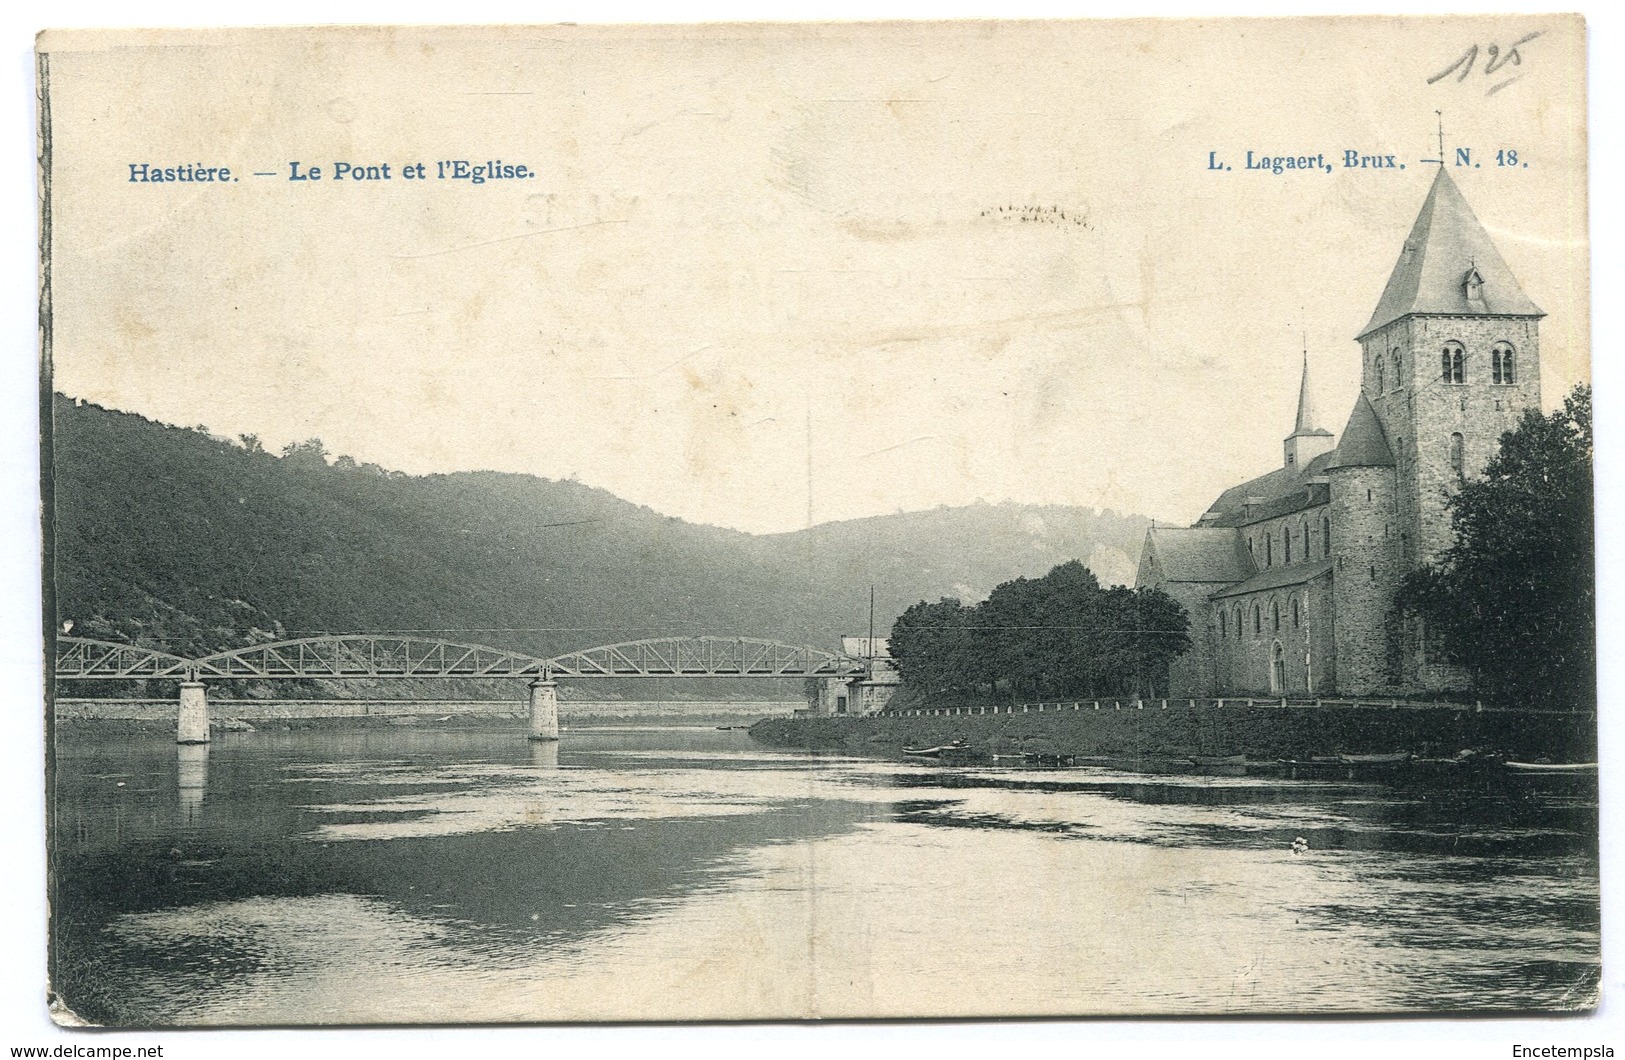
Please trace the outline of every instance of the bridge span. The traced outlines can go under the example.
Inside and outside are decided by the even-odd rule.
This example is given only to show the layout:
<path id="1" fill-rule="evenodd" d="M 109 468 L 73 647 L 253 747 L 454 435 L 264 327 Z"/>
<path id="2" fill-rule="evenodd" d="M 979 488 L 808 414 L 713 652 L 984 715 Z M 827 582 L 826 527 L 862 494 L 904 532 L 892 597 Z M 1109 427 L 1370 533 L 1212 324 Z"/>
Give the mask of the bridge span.
<path id="1" fill-rule="evenodd" d="M 56 637 L 54 675 L 56 681 L 176 679 L 180 683 L 177 743 L 208 743 L 209 723 L 205 681 L 234 680 L 485 678 L 528 679 L 531 740 L 558 740 L 557 678 L 764 678 L 851 677 L 867 673 L 870 661 L 836 652 L 756 638 L 703 636 L 656 638 L 600 646 L 544 658 L 504 649 L 401 634 L 334 634 L 250 645 L 193 659 L 155 648 L 70 636 Z"/>

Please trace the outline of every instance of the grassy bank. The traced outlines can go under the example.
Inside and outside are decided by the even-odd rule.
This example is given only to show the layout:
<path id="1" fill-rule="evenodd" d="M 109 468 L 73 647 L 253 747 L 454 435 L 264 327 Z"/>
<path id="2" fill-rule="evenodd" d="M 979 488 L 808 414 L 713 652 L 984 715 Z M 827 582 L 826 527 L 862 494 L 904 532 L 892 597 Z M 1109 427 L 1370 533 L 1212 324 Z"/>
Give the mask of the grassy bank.
<path id="1" fill-rule="evenodd" d="M 933 745 L 962 738 L 975 750 L 993 753 L 1015 750 L 1087 755 L 1163 756 L 1244 754 L 1265 759 L 1406 751 L 1422 756 L 1450 756 L 1464 749 L 1497 750 L 1519 758 L 1548 757 L 1556 761 L 1596 760 L 1596 715 L 1428 706 L 1309 706 L 1188 704 L 1173 701 L 1165 708 L 1152 703 L 1143 708 L 1059 710 L 1015 714 L 781 718 L 767 718 L 751 728 L 751 736 L 774 746 L 884 750 Z"/>

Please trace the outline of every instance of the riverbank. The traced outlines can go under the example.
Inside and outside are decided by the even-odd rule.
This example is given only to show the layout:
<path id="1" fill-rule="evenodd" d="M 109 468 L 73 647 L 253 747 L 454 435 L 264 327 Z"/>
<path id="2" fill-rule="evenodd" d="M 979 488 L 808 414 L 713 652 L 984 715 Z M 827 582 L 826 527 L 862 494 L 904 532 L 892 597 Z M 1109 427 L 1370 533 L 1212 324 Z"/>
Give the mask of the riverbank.
<path id="1" fill-rule="evenodd" d="M 1546 757 L 1556 761 L 1596 761 L 1596 714 L 1483 709 L 1462 705 L 1286 705 L 1227 701 L 1220 707 L 1209 701 L 1155 701 L 1145 704 L 1105 704 L 1103 709 L 1050 704 L 1047 710 L 996 714 L 936 713 L 767 718 L 750 728 L 752 738 L 781 747 L 891 751 L 963 739 L 973 752 L 992 754 L 1020 751 L 1080 755 L 1169 756 L 1241 754 L 1266 759 L 1407 751 L 1420 756 L 1451 756 L 1464 749 L 1502 752 L 1522 759 Z"/>

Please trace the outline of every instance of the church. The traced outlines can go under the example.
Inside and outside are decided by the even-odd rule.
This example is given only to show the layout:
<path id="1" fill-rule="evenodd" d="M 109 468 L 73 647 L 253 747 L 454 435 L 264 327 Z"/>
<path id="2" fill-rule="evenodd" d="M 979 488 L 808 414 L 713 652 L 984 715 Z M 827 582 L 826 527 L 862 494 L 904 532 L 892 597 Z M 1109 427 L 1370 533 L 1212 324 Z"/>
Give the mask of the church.
<path id="1" fill-rule="evenodd" d="M 1190 614 L 1192 649 L 1172 664 L 1168 693 L 1174 697 L 1226 695 L 1431 697 L 1467 689 L 1468 675 L 1441 657 L 1421 621 L 1399 614 L 1395 598 L 1404 575 L 1435 560 L 1454 540 L 1445 500 L 1459 482 L 1483 468 L 1526 409 L 1540 410 L 1538 324 L 1543 314 L 1526 295 L 1442 164 L 1359 342 L 1362 360 L 1361 388 L 1339 436 L 1334 437 L 1319 420 L 1310 397 L 1306 354 L 1294 428 L 1284 440 L 1280 467 L 1223 492 L 1191 528 L 1151 528 L 1144 541 L 1136 583 L 1162 589 L 1180 602 Z"/>

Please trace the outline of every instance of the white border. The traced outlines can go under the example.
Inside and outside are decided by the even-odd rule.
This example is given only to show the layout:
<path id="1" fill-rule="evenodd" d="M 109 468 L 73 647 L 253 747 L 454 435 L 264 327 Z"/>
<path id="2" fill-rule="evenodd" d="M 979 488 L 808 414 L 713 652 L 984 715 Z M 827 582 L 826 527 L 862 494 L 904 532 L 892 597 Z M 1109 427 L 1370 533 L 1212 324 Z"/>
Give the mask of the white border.
<path id="1" fill-rule="evenodd" d="M 0 595 L 0 654 L 4 856 L 0 856 L 0 1058 L 13 1046 L 163 1044 L 165 1058 L 387 1055 L 411 1058 L 459 1055 L 727 1056 L 896 1055 L 929 1050 L 932 1056 L 979 1056 L 1003 1049 L 1160 1056 L 1200 1053 L 1222 1057 L 1395 1057 L 1511 1057 L 1513 1044 L 1610 1045 L 1625 1060 L 1625 952 L 1619 944 L 1622 854 L 1619 769 L 1625 768 L 1625 724 L 1611 716 L 1625 707 L 1625 673 L 1609 643 L 1625 626 L 1625 570 L 1608 532 L 1600 533 L 1598 560 L 1602 674 L 1603 772 L 1604 1002 L 1595 1017 L 1561 1020 L 1149 1021 L 404 1030 L 110 1033 L 64 1033 L 49 1022 L 42 1001 L 45 937 L 38 516 L 36 270 L 33 33 L 41 28 L 369 23 L 500 23 L 784 20 L 974 17 L 1206 16 L 1398 13 L 1393 3 L 1250 0 L 1234 3 L 1149 2 L 1099 12 L 1050 0 L 783 0 L 771 5 L 743 0 L 688 0 L 665 6 L 641 0 L 397 2 L 382 11 L 363 0 L 293 0 L 228 4 L 172 0 L 141 10 L 100 0 L 69 0 L 0 16 L 11 77 L 0 150 L 0 281 L 4 344 L 0 364 Z M 1598 525 L 1604 529 L 1625 521 L 1621 460 L 1625 421 L 1620 394 L 1625 238 L 1621 228 L 1621 68 L 1625 66 L 1625 15 L 1599 5 L 1589 13 L 1594 378 L 1598 419 Z M 1476 5 L 1471 13 L 1573 11 L 1572 4 L 1528 3 Z M 1403 13 L 1463 14 L 1462 3 L 1411 2 Z"/>

